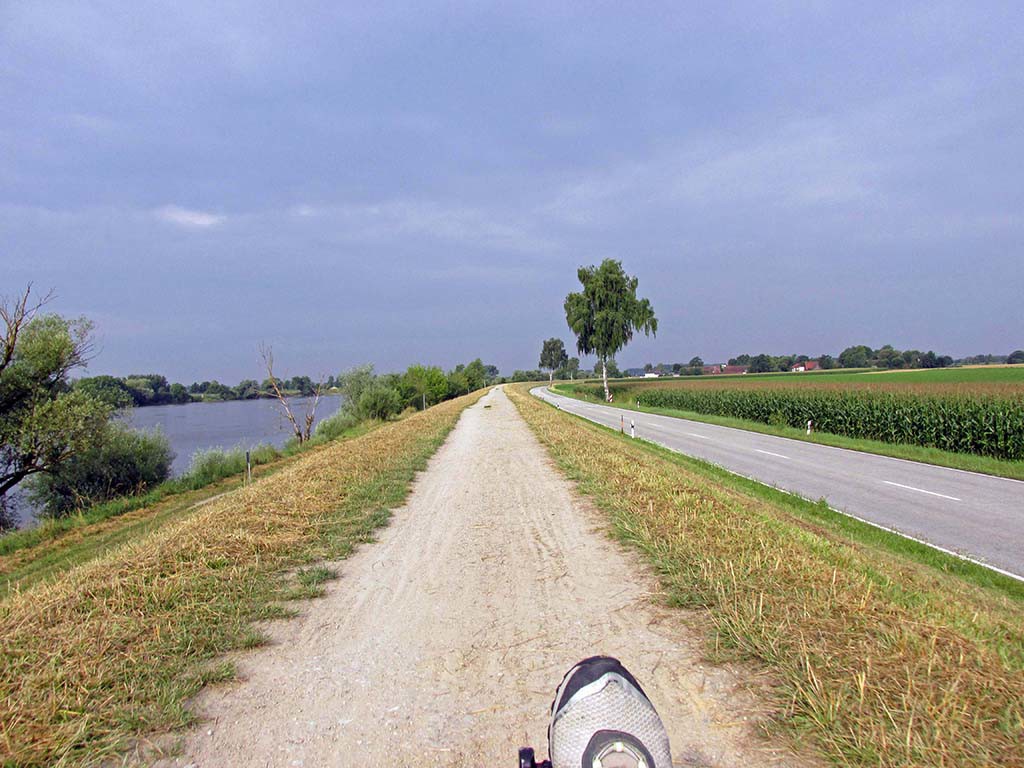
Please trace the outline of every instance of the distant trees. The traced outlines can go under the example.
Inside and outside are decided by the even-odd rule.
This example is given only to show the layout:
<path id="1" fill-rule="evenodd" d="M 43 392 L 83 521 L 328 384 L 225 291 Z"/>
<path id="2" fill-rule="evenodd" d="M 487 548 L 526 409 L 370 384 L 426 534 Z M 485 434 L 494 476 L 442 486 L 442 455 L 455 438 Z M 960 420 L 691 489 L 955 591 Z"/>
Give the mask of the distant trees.
<path id="1" fill-rule="evenodd" d="M 562 367 L 568 362 L 568 358 L 563 341 L 557 338 L 549 338 L 543 342 L 539 363 L 539 367 L 543 370 L 548 370 L 549 374 L 549 382 L 553 380 L 554 372 Z"/>
<path id="2" fill-rule="evenodd" d="M 258 398 L 260 395 L 259 383 L 251 379 L 245 379 L 233 388 L 233 393 L 236 399 L 246 400 Z"/>
<path id="3" fill-rule="evenodd" d="M 876 350 L 866 345 L 856 345 L 845 348 L 836 359 L 826 353 L 814 359 L 805 354 L 776 356 L 763 354 L 753 356 L 745 354 L 729 359 L 728 364 L 748 366 L 748 373 L 782 372 L 792 370 L 793 366 L 816 361 L 819 368 L 825 370 L 837 368 L 880 368 L 889 369 L 912 368 L 939 368 L 953 365 L 954 361 L 951 357 L 938 355 L 933 351 L 922 352 L 913 349 L 900 351 L 891 345 L 884 345 Z"/>
<path id="4" fill-rule="evenodd" d="M 626 346 L 636 331 L 643 331 L 645 335 L 656 334 L 657 320 L 648 299 L 637 298 L 638 279 L 625 274 L 620 261 L 605 259 L 600 266 L 581 267 L 576 274 L 583 288 L 580 292 L 567 294 L 564 305 L 568 325 L 577 337 L 577 350 L 582 354 L 596 354 L 601 365 L 606 399 L 610 399 L 607 380 L 609 375 L 607 363 L 610 358 Z"/>
<path id="5" fill-rule="evenodd" d="M 1006 362 L 1009 364 L 1020 364 L 1024 363 L 1024 350 L 1015 350 L 1008 355 Z"/>
<path id="6" fill-rule="evenodd" d="M 858 345 L 849 347 L 842 351 L 838 357 L 839 367 L 844 368 L 861 368 L 868 367 L 869 362 L 873 356 L 873 352 L 870 347 L 863 345 Z"/>
<path id="7" fill-rule="evenodd" d="M 565 370 L 571 380 L 575 379 L 579 373 L 580 367 L 580 360 L 576 357 L 572 357 L 567 360 L 565 367 Z"/>
<path id="8" fill-rule="evenodd" d="M 519 382 L 538 381 L 542 379 L 542 372 L 539 370 L 518 370 L 518 369 L 513 372 L 511 379 L 514 382 Z"/>
<path id="9" fill-rule="evenodd" d="M 33 301 L 31 284 L 23 294 L 0 301 L 0 460 L 0 527 L 12 523 L 7 506 L 8 492 L 21 481 L 37 474 L 53 472 L 70 459 L 88 450 L 100 440 L 113 406 L 107 401 L 71 386 L 70 373 L 88 362 L 92 347 L 92 325 L 85 319 L 67 319 L 55 314 L 43 314 L 41 310 L 51 298 L 52 293 Z"/>
<path id="10" fill-rule="evenodd" d="M 181 383 L 172 383 L 169 390 L 170 392 L 172 403 L 181 404 L 191 402 L 191 396 L 187 389 Z"/>
<path id="11" fill-rule="evenodd" d="M 485 366 L 479 358 L 466 365 L 460 364 L 448 373 L 449 397 L 454 397 L 469 393 L 485 386 L 493 380 L 488 374 L 488 369 L 494 366 Z"/>
<path id="12" fill-rule="evenodd" d="M 407 408 L 419 408 L 432 405 L 486 386 L 497 378 L 498 370 L 495 366 L 485 365 L 479 358 L 467 364 L 459 364 L 447 374 L 435 366 L 412 365 L 402 374 L 375 375 L 372 365 L 357 366 L 341 373 L 335 379 L 336 388 L 342 396 L 341 413 L 350 417 L 351 424 L 369 418 L 384 420 L 394 417 Z"/>
<path id="13" fill-rule="evenodd" d="M 115 377 L 107 375 L 81 378 L 74 382 L 73 387 L 98 398 L 115 408 L 188 403 L 198 401 L 213 402 L 277 397 L 269 377 L 261 382 L 246 378 L 234 386 L 221 383 L 216 380 L 191 383 L 188 387 L 179 383 L 169 383 L 165 376 L 158 374 L 133 374 L 126 377 Z M 277 379 L 278 386 L 286 396 L 315 397 L 317 385 L 310 376 Z M 331 375 L 323 384 L 322 391 L 333 388 L 336 383 Z"/>
<path id="14" fill-rule="evenodd" d="M 131 391 L 122 379 L 107 375 L 96 376 L 96 377 L 80 379 L 74 382 L 73 388 L 105 403 L 113 409 L 125 408 L 134 405 L 134 400 Z"/>
<path id="15" fill-rule="evenodd" d="M 987 354 L 980 354 L 963 358 L 954 362 L 963 365 L 977 365 L 1002 364 L 1008 362 L 1008 357 L 1004 356 Z"/>

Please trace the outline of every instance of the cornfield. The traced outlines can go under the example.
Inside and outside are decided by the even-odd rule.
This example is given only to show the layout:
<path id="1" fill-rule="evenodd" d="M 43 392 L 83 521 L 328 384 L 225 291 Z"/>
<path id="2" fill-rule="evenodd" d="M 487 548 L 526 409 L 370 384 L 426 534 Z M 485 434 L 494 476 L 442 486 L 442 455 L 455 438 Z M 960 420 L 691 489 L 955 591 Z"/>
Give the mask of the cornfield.
<path id="1" fill-rule="evenodd" d="M 802 427 L 811 419 L 816 430 L 850 437 L 937 448 L 942 450 L 1012 460 L 1024 460 L 1024 397 L 1002 397 L 973 394 L 940 395 L 859 389 L 818 389 L 658 388 L 617 388 L 616 398 L 625 397 L 647 407 L 668 408 L 745 419 L 768 424 Z"/>

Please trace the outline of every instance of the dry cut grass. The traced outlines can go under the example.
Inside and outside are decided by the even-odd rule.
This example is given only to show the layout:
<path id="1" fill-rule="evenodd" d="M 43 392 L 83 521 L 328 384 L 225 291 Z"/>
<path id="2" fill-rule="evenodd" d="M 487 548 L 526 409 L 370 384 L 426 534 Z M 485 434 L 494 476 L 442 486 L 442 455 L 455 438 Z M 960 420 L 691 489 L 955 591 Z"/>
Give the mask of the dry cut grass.
<path id="1" fill-rule="evenodd" d="M 387 509 L 403 499 L 414 474 L 441 443 L 464 408 L 482 395 L 476 393 L 435 407 L 352 440 L 318 448 L 276 474 L 213 501 L 181 521 L 167 525 L 96 560 L 10 597 L 0 608 L 0 641 L 4 658 L 0 670 L 0 763 L 7 765 L 92 765 L 123 749 L 131 739 L 189 722 L 185 700 L 207 682 L 231 675 L 230 667 L 211 661 L 224 650 L 258 644 L 261 638 L 252 621 L 285 614 L 279 599 L 314 594 L 325 575 L 316 569 L 300 571 L 297 578 L 285 579 L 286 569 L 322 556 L 344 556 L 388 519 Z"/>
<path id="2" fill-rule="evenodd" d="M 535 400 L 524 388 L 511 388 L 511 398 L 558 463 L 611 516 L 616 533 L 648 554 L 676 605 L 707 609 L 713 628 L 712 646 L 720 653 L 758 660 L 778 672 L 778 722 L 796 735 L 808 736 L 837 764 L 890 766 L 1024 766 L 1024 616 L 1019 603 L 892 554 L 850 541 L 808 521 L 783 502 L 766 501 L 713 482 L 702 466 L 581 421 Z"/>

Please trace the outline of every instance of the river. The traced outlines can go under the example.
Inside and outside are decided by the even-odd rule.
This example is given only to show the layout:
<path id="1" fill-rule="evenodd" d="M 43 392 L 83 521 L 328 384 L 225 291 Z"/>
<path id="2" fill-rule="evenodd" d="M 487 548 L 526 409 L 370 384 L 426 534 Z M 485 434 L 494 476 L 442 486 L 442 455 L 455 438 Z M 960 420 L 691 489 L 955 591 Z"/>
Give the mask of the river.
<path id="1" fill-rule="evenodd" d="M 174 477 L 183 474 L 188 470 L 193 455 L 198 451 L 213 448 L 251 448 L 259 444 L 269 444 L 280 448 L 294 434 L 279 402 L 272 399 L 259 399 L 218 402 L 204 402 L 179 405 L 150 406 L 129 410 L 125 417 L 130 425 L 139 429 L 160 428 L 166 436 L 175 455 L 171 470 Z M 341 403 L 340 395 L 329 395 L 321 398 L 317 411 L 315 423 L 336 413 Z M 13 496 L 22 525 L 32 525 L 34 520 L 33 512 L 24 496 L 15 488 Z M 302 398 L 291 398 L 288 403 L 300 424 L 312 399 Z"/>
<path id="2" fill-rule="evenodd" d="M 270 444 L 280 448 L 294 434 L 279 402 L 272 399 L 258 399 L 178 405 L 152 406 L 134 409 L 128 413 L 128 421 L 134 428 L 144 429 L 161 428 L 176 455 L 172 467 L 172 475 L 177 476 L 187 471 L 193 455 L 198 451 L 213 448 L 251 448 L 259 444 Z M 316 422 L 336 413 L 340 405 L 340 396 L 333 395 L 322 397 L 317 409 Z M 312 399 L 294 398 L 288 402 L 300 425 Z"/>

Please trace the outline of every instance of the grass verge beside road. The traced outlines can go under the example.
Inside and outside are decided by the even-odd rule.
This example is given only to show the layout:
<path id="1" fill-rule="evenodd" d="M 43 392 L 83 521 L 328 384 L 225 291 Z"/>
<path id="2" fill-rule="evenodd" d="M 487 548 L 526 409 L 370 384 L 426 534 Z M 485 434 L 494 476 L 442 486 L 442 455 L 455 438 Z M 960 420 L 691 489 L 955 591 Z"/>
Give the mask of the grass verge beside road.
<path id="1" fill-rule="evenodd" d="M 677 606 L 707 610 L 713 628 L 709 644 L 719 656 L 752 659 L 774 669 L 780 682 L 775 692 L 778 723 L 794 735 L 810 737 L 836 764 L 898 766 L 945 765 L 1024 765 L 1024 588 L 996 574 L 987 577 L 952 558 L 937 561 L 888 535 L 809 502 L 763 488 L 714 467 L 623 436 L 553 408 L 528 395 L 528 386 L 509 388 L 512 399 L 560 467 L 610 517 L 615 535 L 639 548 L 655 566 L 670 600 Z"/>
<path id="2" fill-rule="evenodd" d="M 808 436 L 805 430 L 786 426 L 778 426 L 742 419 L 666 408 L 638 407 L 634 400 L 619 400 L 610 404 L 615 407 L 640 412 L 667 416 L 825 445 L 962 470 L 1020 480 L 1024 480 L 1024 461 L 1007 461 L 990 457 L 957 453 L 914 445 L 890 443 L 874 440 L 860 439 L 816 431 Z M 595 401 L 582 395 L 570 385 L 562 384 L 551 388 L 558 394 L 589 402 Z"/>
<path id="3" fill-rule="evenodd" d="M 132 739 L 190 723 L 185 701 L 206 683 L 231 677 L 231 666 L 215 661 L 223 651 L 260 644 L 262 638 L 253 621 L 287 615 L 283 600 L 314 595 L 330 573 L 316 568 L 289 574 L 294 567 L 321 559 L 347 556 L 358 543 L 367 541 L 406 495 L 414 475 L 442 443 L 464 409 L 484 394 L 479 392 L 434 407 L 350 440 L 328 444 L 302 456 L 289 466 L 253 484 L 212 500 L 185 518 L 167 524 L 53 580 L 11 595 L 0 606 L 0 641 L 3 653 L 0 683 L 0 765 L 92 765 L 124 749 Z"/>

